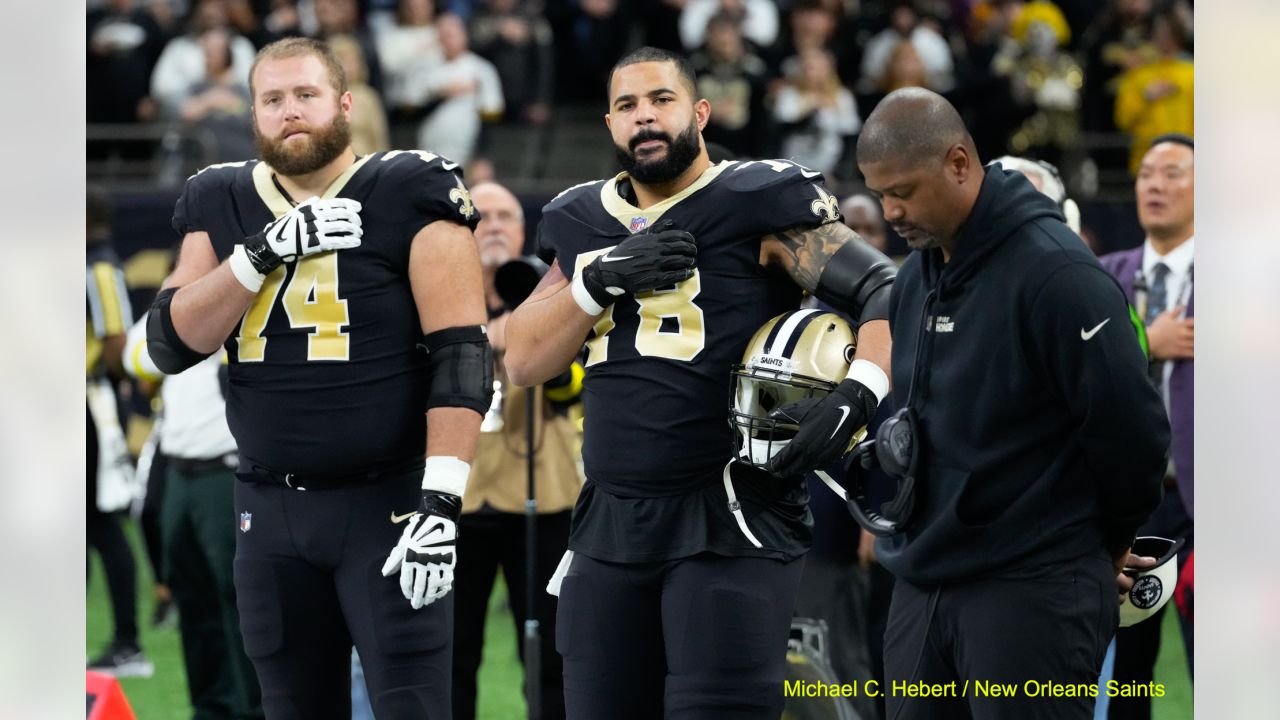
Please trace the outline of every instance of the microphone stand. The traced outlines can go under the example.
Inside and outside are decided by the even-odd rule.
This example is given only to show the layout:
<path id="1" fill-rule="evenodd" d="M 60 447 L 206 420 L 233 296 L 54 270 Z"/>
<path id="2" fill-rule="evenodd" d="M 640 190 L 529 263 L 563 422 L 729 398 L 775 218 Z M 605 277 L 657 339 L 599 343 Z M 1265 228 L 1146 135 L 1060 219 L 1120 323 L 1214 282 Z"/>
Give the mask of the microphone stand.
<path id="1" fill-rule="evenodd" d="M 525 692 L 528 720 L 540 720 L 542 715 L 540 676 L 540 626 L 536 611 L 536 597 L 538 581 L 536 544 L 537 540 L 537 505 L 535 485 L 535 427 L 537 392 L 533 386 L 526 389 L 526 447 L 527 483 L 525 556 L 526 562 L 526 578 L 525 597 L 526 619 L 524 625 L 523 648 L 525 675 Z"/>

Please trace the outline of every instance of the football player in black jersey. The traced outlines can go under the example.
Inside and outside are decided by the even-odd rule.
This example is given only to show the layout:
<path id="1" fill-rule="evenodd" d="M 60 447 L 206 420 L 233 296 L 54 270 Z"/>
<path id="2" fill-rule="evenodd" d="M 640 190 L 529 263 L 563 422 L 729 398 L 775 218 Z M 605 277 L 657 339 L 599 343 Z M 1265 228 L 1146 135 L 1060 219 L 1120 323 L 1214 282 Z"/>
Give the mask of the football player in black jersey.
<path id="1" fill-rule="evenodd" d="M 572 519 L 570 554 L 562 565 L 556 644 L 564 659 L 566 704 L 569 718 L 777 718 L 782 710 L 786 640 L 804 553 L 810 542 L 812 524 L 802 473 L 841 457 L 889 389 L 886 374 L 890 353 L 886 304 L 896 267 L 839 221 L 837 201 L 823 186 L 821 174 L 787 161 L 709 162 L 701 134 L 712 108 L 694 94 L 693 73 L 684 57 L 644 47 L 619 61 L 611 77 L 607 122 L 624 172 L 614 178 L 570 188 L 546 206 L 539 234 L 541 250 L 555 261 L 537 290 L 508 320 L 506 365 L 514 383 L 531 385 L 561 373 L 586 343 L 584 466 L 587 478 Z M 849 374 L 828 397 L 803 407 L 796 436 L 762 468 L 735 461 L 734 438 L 727 421 L 732 369 L 757 329 L 776 314 L 796 308 L 807 290 L 859 321 L 857 353 Z"/>
<path id="2" fill-rule="evenodd" d="M 288 39 L 262 49 L 250 74 L 254 123 L 261 160 L 210 167 L 189 179 L 175 210 L 174 227 L 184 235 L 179 262 L 149 313 L 147 349 L 162 372 L 176 373 L 225 345 L 230 358 L 227 418 L 241 452 L 235 503 L 238 541 L 234 572 L 245 648 L 258 673 L 267 718 L 350 718 L 349 658 L 353 641 L 359 652 L 377 718 L 446 718 L 450 715 L 452 586 L 456 525 L 481 418 L 490 403 L 492 355 L 482 327 L 485 311 L 477 251 L 471 232 L 477 216 L 455 163 L 426 152 L 387 152 L 357 158 L 350 145 L 351 99 L 341 67 L 326 45 L 310 39 Z"/>

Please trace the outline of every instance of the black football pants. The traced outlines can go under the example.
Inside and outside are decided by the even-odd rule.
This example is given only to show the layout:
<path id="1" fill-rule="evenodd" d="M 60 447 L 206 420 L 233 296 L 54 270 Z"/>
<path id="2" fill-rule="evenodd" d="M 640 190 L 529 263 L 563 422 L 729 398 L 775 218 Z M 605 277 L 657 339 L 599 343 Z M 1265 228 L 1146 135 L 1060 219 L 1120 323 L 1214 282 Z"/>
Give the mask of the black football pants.
<path id="1" fill-rule="evenodd" d="M 782 561 L 759 558 L 731 558 L 705 553 L 681 560 L 633 564 L 606 563 L 576 553 L 561 588 L 557 618 L 557 648 L 564 660 L 566 715 L 571 720 L 776 720 L 782 713 L 787 641 L 803 560 Z"/>
<path id="2" fill-rule="evenodd" d="M 1092 720 L 1096 699 L 1083 692 L 1074 697 L 1053 697 L 1051 689 L 1031 682 L 1071 685 L 1080 690 L 1096 686 L 1103 659 L 1118 621 L 1118 598 L 1111 562 L 1101 550 L 1097 554 L 1024 572 L 1017 578 L 996 577 L 924 590 L 900 579 L 895 584 L 885 638 L 885 679 L 886 713 L 888 720 L 1022 720 L 1051 719 Z M 924 683 L 944 687 L 956 682 L 944 697 L 909 697 L 908 692 Z M 978 691 L 976 682 L 1013 685 L 1014 695 L 1005 698 Z M 894 682 L 907 683 L 895 691 Z"/>
<path id="3" fill-rule="evenodd" d="M 237 481 L 234 502 L 238 527 L 234 572 L 245 650 L 255 665 L 262 692 L 262 704 L 267 720 L 350 720 L 350 653 L 353 641 L 362 660 L 370 700 L 378 720 L 447 720 L 450 716 L 453 593 L 419 610 L 412 609 L 400 590 L 399 576 L 382 577 L 381 568 L 405 527 L 391 522 L 391 515 L 411 513 L 420 505 L 421 467 L 371 484 L 301 491 L 274 484 Z"/>

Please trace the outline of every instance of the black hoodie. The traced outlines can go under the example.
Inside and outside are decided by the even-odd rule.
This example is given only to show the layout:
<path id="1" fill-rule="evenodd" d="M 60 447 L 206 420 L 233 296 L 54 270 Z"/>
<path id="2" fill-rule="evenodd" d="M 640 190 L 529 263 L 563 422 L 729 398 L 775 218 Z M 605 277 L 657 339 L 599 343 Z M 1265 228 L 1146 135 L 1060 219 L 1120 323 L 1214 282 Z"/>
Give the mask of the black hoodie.
<path id="1" fill-rule="evenodd" d="M 1105 548 L 1113 557 L 1130 544 L 1137 528 L 1159 503 L 1170 430 L 1160 397 L 1147 378 L 1147 364 L 1120 288 L 1065 223 L 1056 207 L 1020 174 L 989 166 L 975 205 L 960 234 L 950 263 L 935 249 L 911 254 L 898 275 L 891 295 L 892 369 L 894 391 L 918 411 L 923 439 L 915 520 L 905 533 L 878 542 L 877 556 L 896 576 L 918 585 L 933 585 L 987 575 L 1016 573 L 1033 565 L 1068 560 Z"/>

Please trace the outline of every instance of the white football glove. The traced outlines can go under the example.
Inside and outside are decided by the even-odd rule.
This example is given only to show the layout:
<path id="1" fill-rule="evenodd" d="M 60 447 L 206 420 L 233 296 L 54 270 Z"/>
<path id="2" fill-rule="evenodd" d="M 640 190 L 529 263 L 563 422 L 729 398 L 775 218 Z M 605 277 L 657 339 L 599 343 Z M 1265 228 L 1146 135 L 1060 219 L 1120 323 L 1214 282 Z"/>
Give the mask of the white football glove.
<path id="1" fill-rule="evenodd" d="M 355 200 L 340 198 L 323 199 L 312 197 L 264 227 L 262 232 L 245 239 L 244 248 L 255 270 L 263 275 L 267 275 L 280 265 L 314 253 L 358 247 L 361 243 L 362 225 L 360 216 L 361 204 Z"/>
<path id="2" fill-rule="evenodd" d="M 461 498 L 455 495 L 428 490 L 424 491 L 420 510 L 411 516 L 401 538 L 389 555 L 382 569 L 383 576 L 388 577 L 399 571 L 402 594 L 416 610 L 444 597 L 452 588 L 457 555 L 456 551 L 457 523 L 462 507 Z"/>

